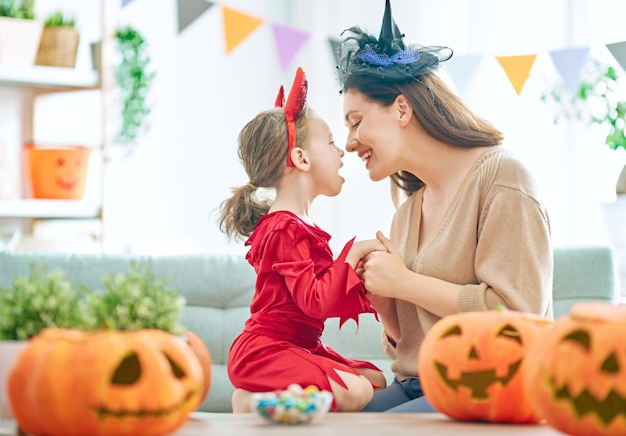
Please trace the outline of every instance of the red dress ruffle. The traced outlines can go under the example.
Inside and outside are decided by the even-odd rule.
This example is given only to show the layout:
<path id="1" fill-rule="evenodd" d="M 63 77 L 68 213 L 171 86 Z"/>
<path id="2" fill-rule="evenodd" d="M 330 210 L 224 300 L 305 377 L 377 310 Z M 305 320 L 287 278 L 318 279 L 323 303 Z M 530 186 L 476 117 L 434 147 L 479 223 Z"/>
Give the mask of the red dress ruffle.
<path id="1" fill-rule="evenodd" d="M 329 378 L 346 388 L 336 370 L 359 374 L 354 368 L 381 370 L 369 362 L 346 358 L 320 342 L 326 318 L 340 317 L 340 327 L 347 319 L 354 319 L 357 324 L 360 313 L 375 313 L 368 300 L 360 278 L 345 259 L 354 240 L 348 242 L 335 261 L 329 246 L 330 235 L 316 226 L 310 226 L 288 211 L 277 211 L 262 217 L 246 244 L 251 247 L 246 257 L 257 273 L 256 290 L 251 303 L 251 315 L 245 324 L 244 331 L 233 341 L 228 358 L 228 374 L 234 387 L 259 392 L 286 389 L 289 384 L 297 383 L 303 386 L 314 385 L 321 389 L 331 391 Z"/>

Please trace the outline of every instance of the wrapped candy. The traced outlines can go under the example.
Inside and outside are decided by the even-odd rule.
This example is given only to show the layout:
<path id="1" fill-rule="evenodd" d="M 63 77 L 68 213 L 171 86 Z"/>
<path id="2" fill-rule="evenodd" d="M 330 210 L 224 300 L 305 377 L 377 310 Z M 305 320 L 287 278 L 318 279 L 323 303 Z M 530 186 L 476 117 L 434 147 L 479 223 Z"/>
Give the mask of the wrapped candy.
<path id="1" fill-rule="evenodd" d="M 260 393 L 253 393 L 251 396 L 251 403 L 252 409 L 268 422 L 282 424 L 307 424 L 327 413 L 332 403 L 333 398 L 332 393 L 325 391 L 321 391 L 315 386 L 308 386 L 304 388 L 297 384 L 291 384 L 286 390 L 280 391 Z"/>

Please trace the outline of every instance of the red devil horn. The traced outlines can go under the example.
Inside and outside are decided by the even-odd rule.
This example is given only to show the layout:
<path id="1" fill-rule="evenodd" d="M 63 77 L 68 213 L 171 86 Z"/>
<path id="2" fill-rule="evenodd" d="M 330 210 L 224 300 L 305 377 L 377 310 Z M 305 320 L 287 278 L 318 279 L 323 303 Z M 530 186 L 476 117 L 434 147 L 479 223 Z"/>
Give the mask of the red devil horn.
<path id="1" fill-rule="evenodd" d="M 297 70 L 287 101 L 284 100 L 284 90 L 283 86 L 280 87 L 275 102 L 275 107 L 282 107 L 285 113 L 287 123 L 288 137 L 288 142 L 287 165 L 293 168 L 294 164 L 290 155 L 291 150 L 296 146 L 296 132 L 295 119 L 302 109 L 306 101 L 308 83 L 304 72 L 300 66 Z"/>
<path id="2" fill-rule="evenodd" d="M 302 68 L 298 67 L 295 77 L 286 102 L 284 108 L 286 115 L 288 121 L 293 121 L 304 106 L 306 99 L 308 87 L 308 82 L 305 74 Z M 295 147 L 295 140 L 294 145 Z"/>
<path id="3" fill-rule="evenodd" d="M 275 102 L 275 107 L 283 107 L 285 102 L 284 95 L 284 87 L 281 85 L 278 91 L 278 93 Z"/>

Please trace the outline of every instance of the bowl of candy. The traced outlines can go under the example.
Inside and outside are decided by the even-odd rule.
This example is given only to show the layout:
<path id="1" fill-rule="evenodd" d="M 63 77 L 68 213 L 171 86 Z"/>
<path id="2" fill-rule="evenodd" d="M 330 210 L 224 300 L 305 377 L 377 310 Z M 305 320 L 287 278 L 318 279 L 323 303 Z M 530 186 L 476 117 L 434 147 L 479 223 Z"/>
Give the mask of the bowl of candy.
<path id="1" fill-rule="evenodd" d="M 286 390 L 282 390 L 270 392 L 254 393 L 251 396 L 251 409 L 268 422 L 278 424 L 287 424 L 291 425 L 302 424 L 307 424 L 318 420 L 326 414 L 329 410 L 333 400 L 333 394 L 327 391 L 321 391 L 315 386 L 310 386 L 303 388 L 297 384 L 292 384 Z"/>

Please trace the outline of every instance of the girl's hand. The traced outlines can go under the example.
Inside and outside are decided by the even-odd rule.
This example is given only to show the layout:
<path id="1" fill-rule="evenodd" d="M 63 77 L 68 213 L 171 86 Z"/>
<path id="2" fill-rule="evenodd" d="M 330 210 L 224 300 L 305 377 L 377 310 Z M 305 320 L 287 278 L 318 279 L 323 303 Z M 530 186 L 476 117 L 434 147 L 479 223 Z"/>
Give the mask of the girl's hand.
<path id="1" fill-rule="evenodd" d="M 379 250 L 384 251 L 386 250 L 385 246 L 377 239 L 372 239 L 368 240 L 363 240 L 354 242 L 346 258 L 346 262 L 350 264 L 357 273 L 357 274 L 361 275 L 362 271 L 362 261 L 364 257 L 373 251 Z"/>
<path id="2" fill-rule="evenodd" d="M 381 244 L 385 247 L 385 251 L 371 251 L 365 258 L 363 264 L 363 271 L 361 275 L 364 285 L 369 292 L 380 297 L 395 298 L 394 290 L 399 288 L 399 284 L 403 283 L 403 277 L 408 271 L 400 254 L 389 239 L 384 236 L 379 230 L 376 235 Z"/>

